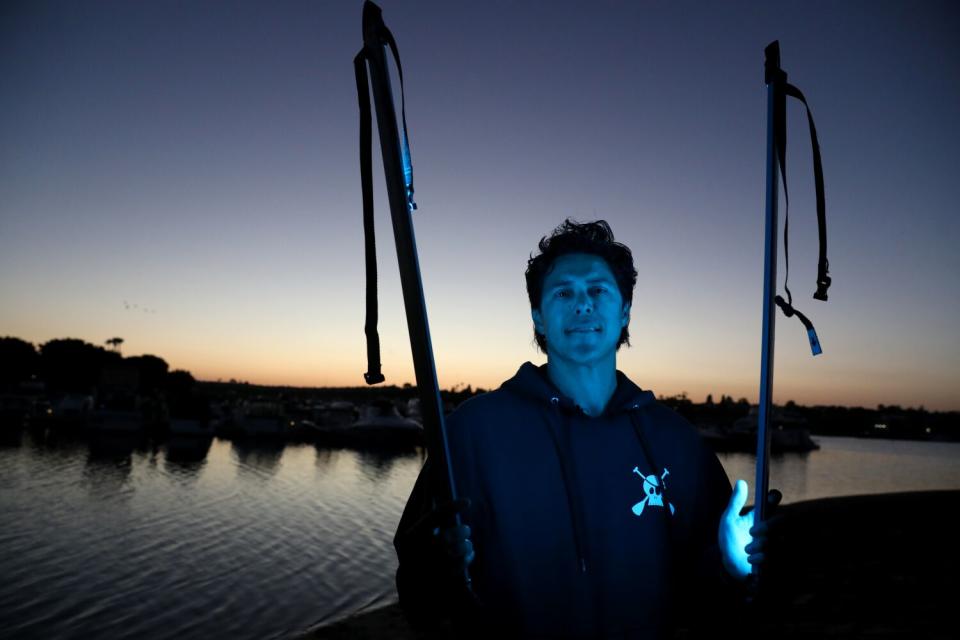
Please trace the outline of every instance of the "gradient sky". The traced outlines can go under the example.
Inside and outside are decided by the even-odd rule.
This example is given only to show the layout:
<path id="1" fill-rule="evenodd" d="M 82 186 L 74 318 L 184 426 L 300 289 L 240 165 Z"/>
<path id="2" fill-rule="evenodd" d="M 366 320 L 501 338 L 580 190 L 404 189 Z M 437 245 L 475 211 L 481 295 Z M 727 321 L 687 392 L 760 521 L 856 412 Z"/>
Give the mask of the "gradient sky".
<path id="1" fill-rule="evenodd" d="M 381 6 L 402 52 L 418 207 L 414 221 L 440 384 L 496 387 L 525 361 L 546 361 L 534 346 L 522 271 L 538 240 L 566 217 L 609 220 L 618 239 L 632 248 L 639 273 L 631 326 L 632 348 L 621 349 L 617 366 L 643 387 L 668 396 L 685 390 L 697 402 L 711 392 L 756 400 L 759 383 L 766 116 L 762 49 L 779 38 L 783 67 L 810 100 L 822 144 L 829 232 L 830 302 L 814 302 L 817 238 L 809 142 L 802 106 L 790 102 L 788 162 L 791 195 L 790 282 L 795 302 L 816 324 L 825 353 L 813 359 L 800 322 L 778 315 L 774 401 L 819 404 L 924 406 L 928 409 L 960 409 L 960 276 L 957 161 L 960 90 L 960 9 L 952 2 L 383 2 Z M 361 0 L 332 2 L 6 2 L 0 11 L 0 332 L 35 342 L 73 336 L 96 343 L 120 335 L 125 355 L 155 354 L 203 379 L 236 378 L 264 384 L 361 385 L 365 369 L 363 241 L 357 141 L 358 117 L 352 59 L 361 45 Z M 375 165 L 383 363 L 388 385 L 415 382 L 381 166 Z"/>

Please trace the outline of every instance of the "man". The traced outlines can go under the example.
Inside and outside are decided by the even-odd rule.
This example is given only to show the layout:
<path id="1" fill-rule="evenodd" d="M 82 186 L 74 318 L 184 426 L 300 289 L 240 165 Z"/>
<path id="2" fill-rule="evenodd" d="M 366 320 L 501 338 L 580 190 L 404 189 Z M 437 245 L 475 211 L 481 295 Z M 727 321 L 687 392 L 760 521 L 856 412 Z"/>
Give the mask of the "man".
<path id="1" fill-rule="evenodd" d="M 741 480 L 733 493 L 722 466 L 689 423 L 616 370 L 616 352 L 629 338 L 628 326 L 637 274 L 629 248 L 616 242 L 606 221 L 581 224 L 568 220 L 539 243 L 540 254 L 529 259 L 526 278 L 536 343 L 547 355 L 547 364 L 537 367 L 528 362 L 497 390 L 468 400 L 447 418 L 450 458 L 460 502 L 454 505 L 436 504 L 438 474 L 427 460 L 404 512 L 395 541 L 400 564 L 396 581 L 402 606 L 414 623 L 429 622 L 451 612 L 467 629 L 485 627 L 519 637 L 662 637 L 677 625 L 712 622 L 738 604 L 753 563 L 762 562 L 766 530 L 760 524 L 751 541 L 752 513 L 740 516 L 748 490 Z M 473 599 L 461 588 L 467 566 L 473 578 Z M 458 529 L 448 526 L 457 510 L 464 524 Z"/>

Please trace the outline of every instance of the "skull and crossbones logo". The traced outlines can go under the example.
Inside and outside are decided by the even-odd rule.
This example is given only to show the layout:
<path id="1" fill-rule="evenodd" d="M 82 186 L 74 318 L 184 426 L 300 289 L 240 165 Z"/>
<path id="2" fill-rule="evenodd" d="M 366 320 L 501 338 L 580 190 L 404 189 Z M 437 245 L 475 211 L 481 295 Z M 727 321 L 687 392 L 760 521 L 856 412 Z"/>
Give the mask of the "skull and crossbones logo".
<path id="1" fill-rule="evenodd" d="M 665 467 L 662 475 L 659 477 L 654 474 L 646 475 L 640 472 L 639 467 L 634 467 L 633 472 L 643 478 L 643 488 L 646 494 L 643 500 L 633 505 L 632 510 L 636 516 L 640 516 L 648 504 L 652 507 L 664 507 L 663 495 L 663 491 L 665 487 L 665 479 L 669 474 L 669 470 Z M 675 512 L 674 504 L 667 502 L 671 515 Z"/>

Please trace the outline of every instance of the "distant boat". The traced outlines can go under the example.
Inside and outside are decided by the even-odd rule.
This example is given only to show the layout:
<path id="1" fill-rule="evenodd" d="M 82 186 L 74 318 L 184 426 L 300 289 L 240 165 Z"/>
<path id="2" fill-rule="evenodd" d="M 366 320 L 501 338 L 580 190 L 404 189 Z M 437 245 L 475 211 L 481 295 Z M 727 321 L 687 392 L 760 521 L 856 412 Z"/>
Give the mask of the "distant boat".
<path id="1" fill-rule="evenodd" d="M 47 417 L 51 424 L 71 428 L 84 428 L 93 416 L 95 403 L 93 395 L 87 394 L 74 394 L 65 395 L 55 399 L 52 403 Z"/>
<path id="2" fill-rule="evenodd" d="M 116 394 L 109 394 L 98 400 L 98 406 L 92 412 L 87 426 L 92 429 L 103 431 L 118 432 L 136 432 L 144 428 L 145 424 L 141 399 L 135 395 L 128 393 L 118 393 Z"/>
<path id="3" fill-rule="evenodd" d="M 0 396 L 0 425 L 6 426 L 19 427 L 24 426 L 31 418 L 36 416 L 39 409 L 37 400 L 34 397 L 16 394 L 4 394 Z"/>
<path id="4" fill-rule="evenodd" d="M 334 401 L 329 403 L 314 406 L 312 412 L 312 421 L 320 430 L 337 429 L 347 427 L 353 424 L 357 420 L 359 413 L 356 407 L 353 403 L 345 401 Z"/>
<path id="5" fill-rule="evenodd" d="M 770 444 L 771 452 L 778 453 L 796 452 L 801 453 L 817 450 L 821 447 L 811 438 L 806 419 L 797 413 L 786 410 L 775 409 L 770 420 Z M 700 434 L 715 451 L 733 451 L 749 453 L 755 453 L 757 446 L 757 435 L 758 415 L 756 407 L 751 407 L 749 414 L 739 419 L 729 429 L 712 426 L 700 428 Z"/>
<path id="6" fill-rule="evenodd" d="M 392 402 L 387 400 L 381 400 L 361 408 L 360 417 L 356 422 L 352 424 L 347 433 L 352 441 L 375 445 L 410 445 L 422 443 L 423 438 L 423 428 L 421 422 L 402 416 Z"/>
<path id="7" fill-rule="evenodd" d="M 290 440 L 298 442 L 309 442 L 314 441 L 325 433 L 325 429 L 311 420 L 302 419 L 293 422 L 287 435 Z"/>
<path id="8" fill-rule="evenodd" d="M 243 436 L 282 436 L 287 435 L 294 423 L 284 413 L 279 403 L 273 402 L 257 401 L 244 404 L 235 411 L 233 419 L 234 431 Z"/>
<path id="9" fill-rule="evenodd" d="M 140 411 L 132 409 L 114 409 L 102 408 L 94 410 L 88 425 L 92 429 L 115 432 L 135 432 L 140 430 L 143 426 L 143 419 Z"/>
<path id="10" fill-rule="evenodd" d="M 321 443 L 336 444 L 344 444 L 348 439 L 347 433 L 356 421 L 359 415 L 359 411 L 353 403 L 345 401 L 333 401 L 312 406 L 310 414 L 313 419 L 307 420 L 302 420 L 295 426 L 295 433 L 303 440 L 313 440 Z"/>

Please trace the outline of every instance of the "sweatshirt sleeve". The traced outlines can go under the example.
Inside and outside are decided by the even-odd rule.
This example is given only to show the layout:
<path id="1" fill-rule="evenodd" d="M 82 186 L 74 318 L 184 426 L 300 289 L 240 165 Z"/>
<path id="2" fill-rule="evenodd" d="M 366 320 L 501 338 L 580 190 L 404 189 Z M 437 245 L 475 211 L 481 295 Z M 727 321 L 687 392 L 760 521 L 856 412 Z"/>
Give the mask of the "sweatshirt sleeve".
<path id="1" fill-rule="evenodd" d="M 401 607 L 411 625 L 417 629 L 435 628 L 448 622 L 454 605 L 460 604 L 455 599 L 458 592 L 456 576 L 451 575 L 449 568 L 443 561 L 443 550 L 438 538 L 433 533 L 434 526 L 429 521 L 425 521 L 436 506 L 438 493 L 435 486 L 433 466 L 428 458 L 418 477 L 403 513 L 394 540 L 399 563 L 396 578 L 396 585 Z"/>

